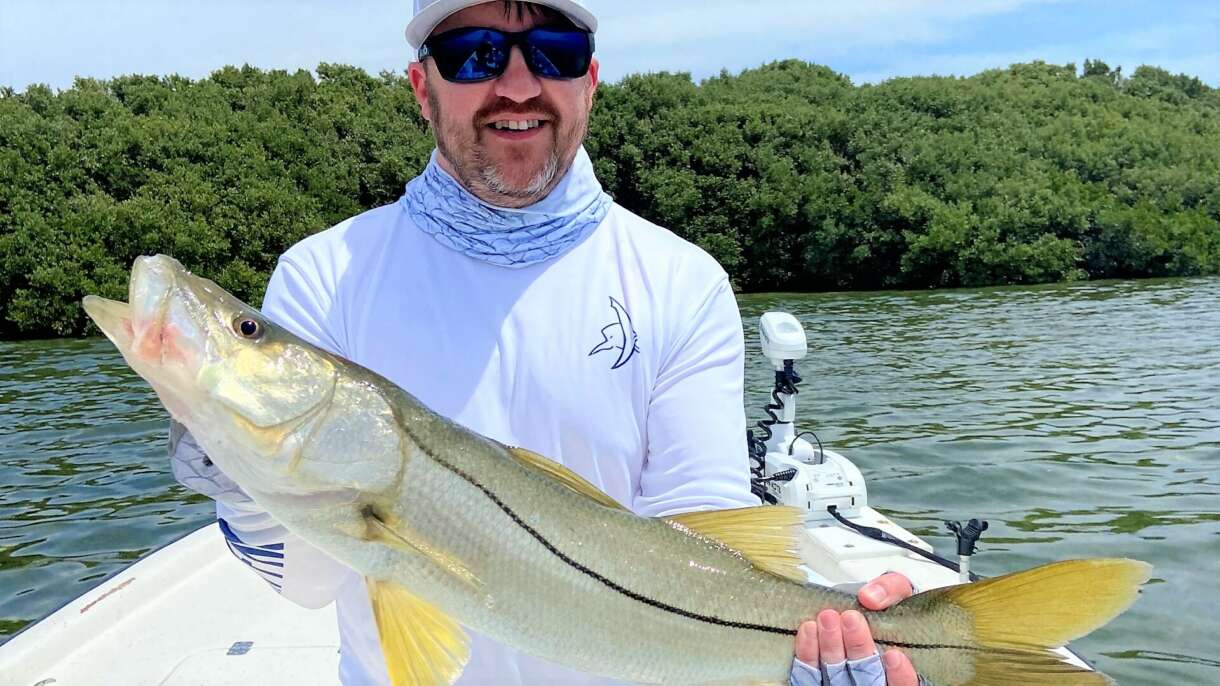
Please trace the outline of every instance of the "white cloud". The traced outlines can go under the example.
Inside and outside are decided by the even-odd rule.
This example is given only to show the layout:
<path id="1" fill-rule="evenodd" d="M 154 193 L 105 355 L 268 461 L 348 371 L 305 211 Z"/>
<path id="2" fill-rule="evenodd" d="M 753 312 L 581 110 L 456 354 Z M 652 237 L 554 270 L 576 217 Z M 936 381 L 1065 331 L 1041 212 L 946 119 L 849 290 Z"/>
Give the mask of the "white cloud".
<path id="1" fill-rule="evenodd" d="M 63 89 L 71 85 L 74 74 L 104 78 L 126 73 L 181 74 L 199 78 L 224 65 L 249 63 L 262 68 L 311 69 L 321 61 L 357 64 L 375 73 L 383 68 L 402 69 L 411 56 L 402 31 L 409 17 L 409 4 L 403 0 L 372 0 L 340 2 L 301 0 L 214 0 L 210 2 L 189 2 L 181 0 L 82 0 L 51 2 L 44 0 L 0 0 L 0 83 L 21 88 L 31 82 L 48 82 Z"/>
<path id="2" fill-rule="evenodd" d="M 790 0 L 757 0 L 747 3 L 724 0 L 678 0 L 660 4 L 638 0 L 612 2 L 606 0 L 589 2 L 599 14 L 599 45 L 603 46 L 603 72 L 610 80 L 628 73 L 661 69 L 691 71 L 699 76 L 717 72 L 723 67 L 737 69 L 784 57 L 799 57 L 832 63 L 841 57 L 864 50 L 890 53 L 902 47 L 936 45 L 952 39 L 959 24 L 975 19 L 1013 12 L 1031 5 L 1046 4 L 1063 0 L 978 0 L 971 2 L 943 2 L 932 0 L 857 0 L 853 2 L 794 2 Z"/>
<path id="3" fill-rule="evenodd" d="M 972 74 L 988 68 L 1037 59 L 1062 63 L 1096 56 L 1129 71 L 1142 62 L 1198 75 L 1213 85 L 1220 85 L 1220 57 L 1216 53 L 1220 24 L 1219 6 L 1199 0 L 1160 4 L 1145 0 L 868 0 L 586 0 L 600 17 L 599 48 L 603 80 L 614 81 L 629 73 L 660 70 L 689 71 L 698 78 L 791 57 L 826 64 L 861 81 L 924 73 Z M 264 68 L 311 69 L 321 61 L 354 64 L 374 73 L 386 69 L 402 71 L 411 56 L 402 34 L 411 6 L 407 0 L 215 0 L 206 3 L 175 0 L 0 0 L 0 84 L 21 88 L 41 80 L 64 89 L 76 74 L 105 78 L 123 73 L 180 74 L 198 78 L 225 64 L 249 63 Z M 1160 24 L 1093 36 L 1085 25 L 1061 43 L 1050 42 L 1035 30 L 1018 28 L 1027 17 L 1039 14 L 1050 3 L 1065 16 L 1104 12 L 1111 17 L 1157 16 Z M 1013 32 L 995 36 L 996 24 L 1013 25 Z"/>
<path id="4" fill-rule="evenodd" d="M 1179 24 L 1147 27 L 1134 31 L 1098 35 L 1068 44 L 1042 44 L 1009 51 L 954 52 L 943 54 L 923 54 L 916 59 L 895 61 L 869 71 L 853 75 L 854 81 L 873 83 L 897 76 L 936 75 L 969 76 L 988 69 L 1006 67 L 1012 64 L 1040 60 L 1054 64 L 1074 63 L 1081 67 L 1085 59 L 1101 59 L 1112 68 L 1121 66 L 1124 74 L 1131 75 L 1139 65 L 1154 65 L 1175 73 L 1184 73 L 1195 76 L 1211 84 L 1220 84 L 1220 45 L 1214 40 L 1220 26 L 1211 26 L 1205 22 L 1201 24 Z M 1202 50 L 1183 52 L 1180 46 L 1204 46 Z"/>

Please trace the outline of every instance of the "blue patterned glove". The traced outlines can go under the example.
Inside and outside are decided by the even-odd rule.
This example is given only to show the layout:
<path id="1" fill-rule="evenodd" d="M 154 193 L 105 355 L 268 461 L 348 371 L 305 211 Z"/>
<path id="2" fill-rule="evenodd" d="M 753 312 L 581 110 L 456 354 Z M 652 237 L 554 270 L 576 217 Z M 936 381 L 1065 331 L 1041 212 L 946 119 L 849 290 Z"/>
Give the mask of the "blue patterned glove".
<path id="1" fill-rule="evenodd" d="M 790 686 L 885 686 L 886 682 L 884 668 L 879 654 L 875 652 L 872 656 L 856 660 L 850 660 L 826 666 L 820 670 L 795 658 L 790 676 Z"/>
<path id="2" fill-rule="evenodd" d="M 253 504 L 253 500 L 212 462 L 183 425 L 171 419 L 168 446 L 171 462 L 171 470 L 176 480 L 190 490 L 231 506 L 239 508 L 243 505 Z"/>

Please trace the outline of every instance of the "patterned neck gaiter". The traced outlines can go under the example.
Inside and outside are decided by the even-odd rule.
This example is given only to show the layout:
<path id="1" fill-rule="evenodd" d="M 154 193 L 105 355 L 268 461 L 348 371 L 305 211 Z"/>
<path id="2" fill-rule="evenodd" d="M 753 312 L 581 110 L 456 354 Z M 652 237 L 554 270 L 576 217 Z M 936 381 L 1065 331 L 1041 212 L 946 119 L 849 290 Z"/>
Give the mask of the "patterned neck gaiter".
<path id="1" fill-rule="evenodd" d="M 590 158 L 582 146 L 566 174 L 546 198 L 532 205 L 517 209 L 497 207 L 479 200 L 439 166 L 435 150 L 429 164 L 422 174 L 409 182 L 398 203 L 420 229 L 430 234 L 443 245 L 471 257 L 504 267 L 519 268 L 548 260 L 565 252 L 591 233 L 602 222 L 613 202 L 603 190 L 594 173 Z"/>

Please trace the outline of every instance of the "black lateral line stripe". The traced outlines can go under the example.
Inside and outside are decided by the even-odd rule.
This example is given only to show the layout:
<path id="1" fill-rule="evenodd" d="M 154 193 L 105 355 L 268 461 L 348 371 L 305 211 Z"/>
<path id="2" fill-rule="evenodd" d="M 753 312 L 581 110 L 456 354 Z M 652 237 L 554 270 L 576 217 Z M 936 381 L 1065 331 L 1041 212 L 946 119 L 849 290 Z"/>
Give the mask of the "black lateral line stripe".
<path id="1" fill-rule="evenodd" d="M 784 635 L 795 636 L 797 630 L 751 623 L 728 620 L 692 612 L 657 601 L 630 590 L 618 584 L 568 556 L 558 549 L 541 534 L 526 523 L 491 491 L 467 474 L 433 455 L 434 460 L 481 491 L 518 525 L 554 555 L 570 566 L 598 581 L 609 588 L 628 597 L 660 610 L 676 614 L 691 619 L 715 625 L 738 629 L 752 630 Z"/>
<path id="2" fill-rule="evenodd" d="M 924 644 L 882 640 L 874 638 L 875 644 L 898 648 L 903 648 L 917 650 L 961 650 L 979 652 L 990 652 L 983 648 L 965 645 L 943 644 Z"/>
<path id="3" fill-rule="evenodd" d="M 1026 656 L 1033 652 L 1039 652 L 1035 649 L 1026 650 L 999 648 L 991 648 L 980 646 L 949 644 L 932 644 L 910 643 L 897 641 L 874 639 L 875 643 L 880 646 L 918 650 L 957 650 L 998 655 Z"/>

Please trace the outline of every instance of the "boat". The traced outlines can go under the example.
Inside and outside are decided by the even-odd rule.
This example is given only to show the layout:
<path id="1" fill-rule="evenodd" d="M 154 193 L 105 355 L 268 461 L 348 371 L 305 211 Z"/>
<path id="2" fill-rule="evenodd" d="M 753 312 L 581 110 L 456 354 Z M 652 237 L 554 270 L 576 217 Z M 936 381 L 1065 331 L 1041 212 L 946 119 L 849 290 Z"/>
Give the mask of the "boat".
<path id="1" fill-rule="evenodd" d="M 213 522 L 155 551 L 16 635 L 0 648 L 0 686 L 85 686 L 108 683 L 129 686 L 215 686 L 236 684 L 333 686 L 337 683 L 339 641 L 334 606 L 309 611 L 282 599 L 233 552 L 218 526 Z M 869 505 L 865 478 L 846 456 L 823 448 L 816 435 L 796 432 L 796 361 L 806 356 L 807 344 L 803 328 L 791 314 L 771 312 L 759 319 L 762 352 L 776 369 L 776 382 L 766 414 L 749 435 L 755 492 L 765 502 L 797 506 L 807 513 L 799 547 L 810 580 L 827 586 L 863 582 L 892 571 L 906 575 L 919 590 L 970 582 L 969 559 L 984 524 L 974 521 L 959 529 L 958 562 L 935 556 L 932 546 Z M 1081 657 L 1062 647 L 1063 660 L 1088 669 Z"/>

